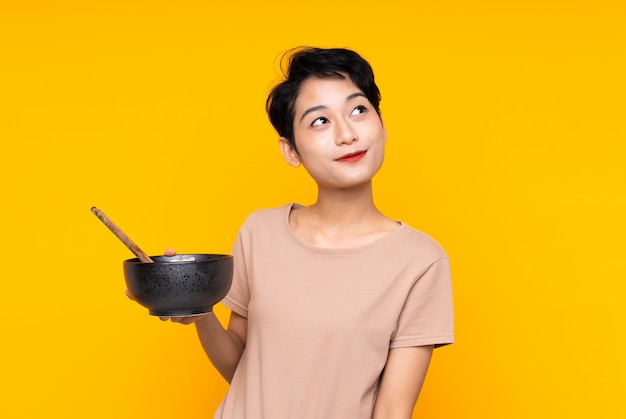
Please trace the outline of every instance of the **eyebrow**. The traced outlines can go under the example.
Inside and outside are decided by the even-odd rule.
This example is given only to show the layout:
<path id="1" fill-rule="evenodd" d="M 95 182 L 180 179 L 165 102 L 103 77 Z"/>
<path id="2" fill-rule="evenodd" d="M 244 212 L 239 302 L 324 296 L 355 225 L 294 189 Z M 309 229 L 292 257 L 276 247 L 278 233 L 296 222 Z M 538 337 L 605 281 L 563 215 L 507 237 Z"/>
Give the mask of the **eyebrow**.
<path id="1" fill-rule="evenodd" d="M 310 113 L 320 110 L 327 109 L 327 106 L 323 105 L 318 105 L 320 106 L 315 106 L 308 109 L 304 112 L 300 119 L 300 122 Z M 345 101 L 346 103 L 357 97 L 363 97 L 367 98 L 367 97 L 364 93 L 360 92 L 357 92 L 347 96 Z"/>

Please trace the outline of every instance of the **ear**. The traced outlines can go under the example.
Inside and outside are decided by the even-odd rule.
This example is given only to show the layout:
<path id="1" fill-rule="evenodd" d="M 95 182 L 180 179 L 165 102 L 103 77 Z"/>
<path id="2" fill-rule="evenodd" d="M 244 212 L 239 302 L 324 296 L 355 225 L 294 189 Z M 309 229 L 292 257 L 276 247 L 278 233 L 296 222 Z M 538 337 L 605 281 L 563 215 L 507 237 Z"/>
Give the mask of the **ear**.
<path id="1" fill-rule="evenodd" d="M 282 136 L 279 140 L 279 146 L 283 156 L 286 162 L 290 165 L 294 167 L 300 167 L 301 163 L 300 157 L 296 151 L 289 143 L 287 139 Z"/>

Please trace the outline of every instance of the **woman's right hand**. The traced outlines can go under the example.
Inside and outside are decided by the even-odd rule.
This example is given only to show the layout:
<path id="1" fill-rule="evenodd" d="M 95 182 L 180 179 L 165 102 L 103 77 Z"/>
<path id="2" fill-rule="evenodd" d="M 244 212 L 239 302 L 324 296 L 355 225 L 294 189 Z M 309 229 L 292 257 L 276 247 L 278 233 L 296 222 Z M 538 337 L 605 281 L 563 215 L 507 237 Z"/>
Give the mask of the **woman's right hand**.
<path id="1" fill-rule="evenodd" d="M 179 323 L 184 325 L 188 325 L 203 321 L 205 319 L 213 313 L 208 311 L 208 313 L 204 313 L 196 315 L 190 316 L 173 316 L 171 317 L 159 316 L 160 320 L 165 322 L 169 320 L 173 323 Z"/>

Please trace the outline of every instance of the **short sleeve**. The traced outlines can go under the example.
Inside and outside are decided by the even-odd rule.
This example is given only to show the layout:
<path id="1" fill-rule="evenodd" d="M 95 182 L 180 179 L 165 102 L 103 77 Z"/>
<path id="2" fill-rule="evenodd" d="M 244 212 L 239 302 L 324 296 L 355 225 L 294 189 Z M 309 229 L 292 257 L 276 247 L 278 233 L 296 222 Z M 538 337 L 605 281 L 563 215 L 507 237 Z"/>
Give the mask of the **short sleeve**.
<path id="1" fill-rule="evenodd" d="M 240 315 L 247 318 L 248 314 L 248 306 L 250 299 L 250 295 L 244 247 L 243 239 L 241 230 L 236 239 L 232 252 L 234 263 L 233 283 L 226 297 L 220 302 L 230 309 Z"/>
<path id="2" fill-rule="evenodd" d="M 396 332 L 391 340 L 390 348 L 407 347 L 433 345 L 437 347 L 453 343 L 454 339 L 454 328 L 451 277 L 449 258 L 445 257 L 437 260 L 426 268 L 417 279 L 410 290 L 399 317 Z"/>

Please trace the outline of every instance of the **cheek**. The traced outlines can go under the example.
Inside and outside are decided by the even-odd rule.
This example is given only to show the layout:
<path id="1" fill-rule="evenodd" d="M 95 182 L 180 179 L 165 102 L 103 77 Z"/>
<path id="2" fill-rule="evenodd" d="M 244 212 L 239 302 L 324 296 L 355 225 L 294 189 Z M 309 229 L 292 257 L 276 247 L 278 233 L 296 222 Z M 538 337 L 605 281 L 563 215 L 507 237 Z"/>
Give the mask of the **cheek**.
<path id="1" fill-rule="evenodd" d="M 316 159 L 323 156 L 328 154 L 328 150 L 332 142 L 327 138 L 320 136 L 309 136 L 301 139 L 298 144 L 298 149 L 300 153 L 301 157 L 306 158 L 312 159 Z"/>
<path id="2" fill-rule="evenodd" d="M 373 165 L 377 167 L 375 168 L 380 168 L 384 160 L 385 155 L 385 151 L 386 137 L 381 139 L 372 150 L 374 152 L 373 155 Z"/>
<path id="3" fill-rule="evenodd" d="M 384 148 L 380 147 L 382 148 L 377 152 L 374 164 L 379 168 L 381 167 L 384 160 L 385 155 L 385 151 Z"/>
<path id="4" fill-rule="evenodd" d="M 315 152 L 313 152 L 310 148 L 306 147 L 301 147 L 303 148 L 299 148 L 299 153 L 300 161 L 303 166 L 309 170 L 309 168 L 313 168 L 318 165 L 316 162 L 318 159 Z"/>

